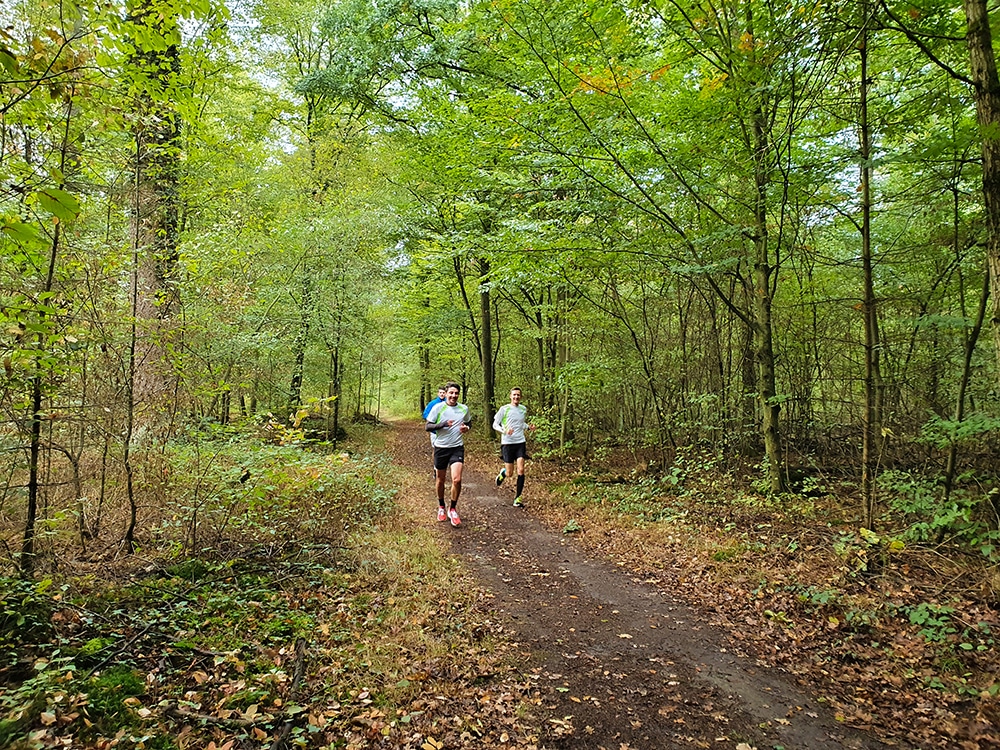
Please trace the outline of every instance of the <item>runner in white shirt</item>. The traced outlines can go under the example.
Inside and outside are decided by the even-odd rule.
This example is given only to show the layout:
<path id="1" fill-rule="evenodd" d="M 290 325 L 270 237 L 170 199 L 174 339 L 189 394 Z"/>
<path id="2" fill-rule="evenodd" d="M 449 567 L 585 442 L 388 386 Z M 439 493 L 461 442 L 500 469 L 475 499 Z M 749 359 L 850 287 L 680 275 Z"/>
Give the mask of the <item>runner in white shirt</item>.
<path id="1" fill-rule="evenodd" d="M 471 415 L 467 406 L 458 402 L 460 387 L 453 382 L 446 385 L 445 401 L 434 406 L 428 414 L 425 429 L 433 434 L 436 487 L 439 507 L 437 516 L 439 521 L 450 520 L 452 526 L 458 526 L 462 523 L 456 508 L 461 490 L 462 473 L 464 462 L 464 435 L 471 427 Z M 446 511 L 444 498 L 445 478 L 450 466 L 452 480 L 450 508 Z"/>
<path id="2" fill-rule="evenodd" d="M 525 429 L 534 430 L 534 425 L 527 422 L 527 409 L 521 403 L 521 389 L 514 387 L 510 393 L 510 403 L 500 408 L 495 415 L 492 428 L 501 433 L 501 454 L 505 465 L 498 474 L 495 480 L 496 486 L 500 487 L 505 478 L 516 470 L 517 474 L 516 495 L 513 503 L 515 507 L 523 507 L 522 495 L 525 481 L 526 438 Z"/>

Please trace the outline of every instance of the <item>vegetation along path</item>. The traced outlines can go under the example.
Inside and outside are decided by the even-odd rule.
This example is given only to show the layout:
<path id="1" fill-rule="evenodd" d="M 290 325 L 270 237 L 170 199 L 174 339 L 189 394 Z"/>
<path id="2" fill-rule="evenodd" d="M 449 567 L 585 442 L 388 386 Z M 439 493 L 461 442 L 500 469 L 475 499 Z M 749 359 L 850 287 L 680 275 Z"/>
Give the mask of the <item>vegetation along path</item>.
<path id="1" fill-rule="evenodd" d="M 538 681 L 551 747 L 647 750 L 678 747 L 747 748 L 877 748 L 885 745 L 836 721 L 830 711 L 784 675 L 757 665 L 728 645 L 723 635 L 708 624 L 707 617 L 678 599 L 656 579 L 639 580 L 613 564 L 590 557 L 573 543 L 571 536 L 543 527 L 529 509 L 513 508 L 506 488 L 495 488 L 491 466 L 473 457 L 466 464 L 461 502 L 464 523 L 458 529 L 439 524 L 454 549 L 480 577 L 493 596 L 493 605 L 519 639 L 524 669 Z M 407 469 L 428 474 L 427 520 L 435 524 L 429 446 L 420 428 L 404 424 L 398 432 L 395 456 Z"/>

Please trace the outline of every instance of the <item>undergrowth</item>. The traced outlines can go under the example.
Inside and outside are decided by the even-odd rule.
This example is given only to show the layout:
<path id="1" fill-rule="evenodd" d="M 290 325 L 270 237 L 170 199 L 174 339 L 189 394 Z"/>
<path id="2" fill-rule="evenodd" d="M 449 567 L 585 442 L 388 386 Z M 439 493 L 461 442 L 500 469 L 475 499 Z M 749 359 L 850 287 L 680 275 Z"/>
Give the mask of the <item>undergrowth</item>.
<path id="1" fill-rule="evenodd" d="M 484 675 L 503 674 L 495 648 L 494 626 L 476 617 L 476 587 L 460 585 L 464 574 L 425 529 L 400 530 L 395 499 L 398 483 L 387 457 L 381 454 L 315 453 L 302 446 L 259 446 L 229 438 L 225 444 L 182 445 L 171 457 L 171 482 L 182 491 L 146 536 L 140 555 L 69 576 L 33 581 L 0 578 L 0 746 L 22 750 L 60 746 L 158 748 L 263 746 L 361 748 L 373 737 L 442 737 L 465 729 L 445 712 L 462 703 L 455 690 L 467 691 L 477 701 L 474 686 Z"/>

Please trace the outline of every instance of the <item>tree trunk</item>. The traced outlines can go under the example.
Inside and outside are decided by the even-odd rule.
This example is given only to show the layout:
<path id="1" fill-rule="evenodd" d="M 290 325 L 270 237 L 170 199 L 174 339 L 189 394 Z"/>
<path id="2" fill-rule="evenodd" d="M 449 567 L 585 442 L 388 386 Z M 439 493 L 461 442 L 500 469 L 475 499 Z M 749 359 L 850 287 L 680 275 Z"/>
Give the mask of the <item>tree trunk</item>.
<path id="1" fill-rule="evenodd" d="M 491 267 L 488 259 L 479 259 L 478 263 L 479 277 L 479 292 L 481 327 L 481 342 L 480 355 L 484 385 L 483 403 L 484 413 L 484 424 L 488 425 L 492 423 L 493 415 L 496 410 L 495 377 L 493 343 L 492 301 L 489 284 L 490 280 Z M 491 429 L 489 435 L 496 436 Z"/>
<path id="2" fill-rule="evenodd" d="M 153 86 L 139 95 L 135 134 L 134 194 L 131 227 L 137 258 L 134 309 L 137 317 L 136 368 L 133 392 L 135 403 L 156 403 L 170 392 L 170 369 L 165 362 L 171 320 L 179 308 L 178 268 L 180 119 L 170 99 L 181 66 L 177 44 L 167 44 L 161 49 L 139 49 L 132 58 L 132 64 L 155 83 L 156 95 L 152 93 Z M 176 19 L 148 0 L 144 0 L 134 6 L 129 19 L 135 26 L 146 30 L 155 37 L 169 38 L 176 33 Z"/>
<path id="3" fill-rule="evenodd" d="M 987 0 L 964 0 L 964 8 L 967 20 L 967 38 L 977 115 L 982 141 L 982 183 L 987 229 L 986 247 L 992 300 L 991 321 L 997 360 L 1000 365 L 1000 135 L 1000 85 L 992 39 Z M 1000 379 L 1000 366 L 996 375 Z"/>
<path id="4" fill-rule="evenodd" d="M 46 364 L 47 339 L 52 322 L 51 315 L 42 307 L 37 312 L 36 354 L 33 361 L 33 368 L 31 380 L 29 431 L 29 460 L 28 495 L 19 566 L 21 575 L 27 579 L 33 573 L 35 558 L 36 525 L 38 513 L 39 479 L 39 468 L 42 452 L 42 408 L 45 376 L 52 366 Z M 47 305 L 52 303 L 49 298 L 53 290 L 62 234 L 62 223 L 58 220 L 54 226 L 44 281 L 38 299 L 45 299 Z M 65 174 L 67 170 L 67 158 L 69 153 L 70 125 L 74 109 L 72 96 L 66 110 L 60 158 L 60 169 Z"/>
<path id="5" fill-rule="evenodd" d="M 862 470 L 862 494 L 864 526 L 874 532 L 876 509 L 876 496 L 875 481 L 878 459 L 877 438 L 880 432 L 877 394 L 880 380 L 879 337 L 877 314 L 877 301 L 874 290 L 871 235 L 871 134 L 868 120 L 867 5 L 865 5 L 860 53 L 861 70 L 859 128 L 861 165 L 860 174 L 862 193 L 861 208 L 862 212 L 861 233 L 863 276 L 864 356 L 864 390 L 865 402 L 863 419 Z"/>
<path id="6" fill-rule="evenodd" d="M 299 328 L 293 344 L 293 368 L 290 386 L 288 408 L 289 419 L 292 420 L 302 401 L 302 390 L 304 371 L 305 352 L 313 313 L 314 299 L 314 288 L 312 279 L 307 269 L 303 266 L 302 287 L 302 296 L 300 308 L 300 319 Z"/>
<path id="7" fill-rule="evenodd" d="M 955 404 L 954 421 L 959 424 L 964 419 L 966 396 L 969 383 L 971 379 L 973 355 L 981 332 L 988 304 L 988 300 L 990 293 L 990 276 L 987 272 L 984 276 L 977 314 L 974 324 L 965 341 L 963 367 Z M 945 502 L 949 499 L 953 486 L 957 465 L 957 442 L 953 440 L 949 448 L 944 479 L 944 496 Z"/>
<path id="8" fill-rule="evenodd" d="M 767 187 L 770 179 L 765 161 L 768 158 L 763 113 L 758 110 L 754 118 L 755 227 L 754 236 L 755 253 L 754 270 L 754 331 L 756 338 L 756 358 L 759 378 L 758 393 L 762 414 L 762 429 L 768 485 L 771 493 L 781 493 L 785 487 L 779 418 L 781 407 L 777 400 L 775 362 L 773 342 L 772 300 L 769 237 L 767 222 Z"/>

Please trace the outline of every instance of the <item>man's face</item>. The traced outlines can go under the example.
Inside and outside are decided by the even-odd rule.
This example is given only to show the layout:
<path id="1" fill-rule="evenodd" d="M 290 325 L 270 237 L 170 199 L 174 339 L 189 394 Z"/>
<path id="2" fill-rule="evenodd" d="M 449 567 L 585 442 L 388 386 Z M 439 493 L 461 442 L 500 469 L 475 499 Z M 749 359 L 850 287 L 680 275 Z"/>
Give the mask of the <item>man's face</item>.
<path id="1" fill-rule="evenodd" d="M 446 399 L 446 390 L 443 388 L 439 388 L 438 393 L 438 398 L 443 401 Z"/>
<path id="2" fill-rule="evenodd" d="M 518 405 L 521 399 L 521 391 L 516 389 L 511 392 L 510 398 L 513 405 Z"/>
<path id="3" fill-rule="evenodd" d="M 446 394 L 446 401 L 448 405 L 453 406 L 457 404 L 459 395 L 459 390 L 456 388 L 448 388 Z"/>

